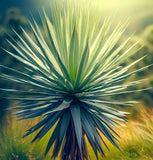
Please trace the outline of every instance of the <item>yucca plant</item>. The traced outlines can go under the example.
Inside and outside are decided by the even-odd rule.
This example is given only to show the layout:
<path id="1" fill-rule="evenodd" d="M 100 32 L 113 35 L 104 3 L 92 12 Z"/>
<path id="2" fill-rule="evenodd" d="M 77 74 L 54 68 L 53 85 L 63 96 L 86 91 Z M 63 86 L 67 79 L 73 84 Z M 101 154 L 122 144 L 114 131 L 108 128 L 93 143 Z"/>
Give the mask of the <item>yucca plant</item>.
<path id="1" fill-rule="evenodd" d="M 124 90 L 143 81 L 141 80 L 124 83 L 126 78 L 133 75 L 137 72 L 146 69 L 146 67 L 130 72 L 127 71 L 142 59 L 142 57 L 129 65 L 123 67 L 122 65 L 128 58 L 134 54 L 131 49 L 136 46 L 137 42 L 127 50 L 122 53 L 121 51 L 131 38 L 130 36 L 122 45 L 118 46 L 117 43 L 127 26 L 127 23 L 119 24 L 111 31 L 111 26 L 112 22 L 111 18 L 106 18 L 103 22 L 88 10 L 84 10 L 82 6 L 77 5 L 72 1 L 56 1 L 51 7 L 51 18 L 48 17 L 45 11 L 41 18 L 43 30 L 39 27 L 35 20 L 30 24 L 35 37 L 35 41 L 22 29 L 23 33 L 23 37 L 16 33 L 18 37 L 17 41 L 12 38 L 12 41 L 8 41 L 11 46 L 16 50 L 18 54 L 7 52 L 23 63 L 21 71 L 9 68 L 0 64 L 0 77 L 8 80 L 24 89 L 1 89 L 1 94 L 8 95 L 9 99 L 19 101 L 19 106 L 15 107 L 20 111 L 16 112 L 17 116 L 23 119 L 33 118 L 39 116 L 41 117 L 40 122 L 28 130 L 24 137 L 38 130 L 38 131 L 32 142 L 42 139 L 50 129 L 55 126 L 47 145 L 45 154 L 47 154 L 51 147 L 54 146 L 52 156 L 54 160 L 61 149 L 61 159 L 64 160 L 72 159 L 81 160 L 89 158 L 87 150 L 86 141 L 88 140 L 97 158 L 99 152 L 104 156 L 103 144 L 107 147 L 104 136 L 115 146 L 120 149 L 116 139 L 118 135 L 113 128 L 121 125 L 120 121 L 126 121 L 126 113 L 115 109 L 115 105 L 130 105 L 137 102 L 133 101 L 121 101 L 112 98 L 115 95 L 134 92 L 133 90 Z M 32 76 L 23 72 L 28 69 Z"/>

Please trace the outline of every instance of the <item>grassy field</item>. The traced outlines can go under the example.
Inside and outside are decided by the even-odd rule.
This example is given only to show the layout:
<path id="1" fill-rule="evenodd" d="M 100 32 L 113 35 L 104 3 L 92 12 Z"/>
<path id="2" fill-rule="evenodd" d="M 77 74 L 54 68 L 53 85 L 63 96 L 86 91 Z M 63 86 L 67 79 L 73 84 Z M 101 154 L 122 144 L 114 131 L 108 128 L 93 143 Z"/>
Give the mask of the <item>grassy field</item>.
<path id="1" fill-rule="evenodd" d="M 129 123 L 117 130 L 117 132 L 120 136 L 119 143 L 122 151 L 117 150 L 114 146 L 107 142 L 109 148 L 109 152 L 104 146 L 105 153 L 105 157 L 98 156 L 100 160 L 153 160 L 153 109 L 146 109 L 143 105 L 139 105 L 137 112 L 133 117 L 129 119 Z M 18 121 L 13 117 L 9 115 L 8 118 L 8 123 L 7 127 L 5 126 L 1 129 L 0 138 L 1 141 L 0 146 L 0 160 L 49 160 L 51 152 L 45 157 L 43 155 L 51 130 L 47 136 L 37 143 L 31 144 L 31 141 L 34 134 L 30 136 L 23 139 L 24 132 L 34 124 L 38 120 Z M 88 150 L 91 160 L 95 159 L 93 152 L 91 149 L 90 145 L 88 145 Z M 57 160 L 61 160 L 58 157 Z"/>

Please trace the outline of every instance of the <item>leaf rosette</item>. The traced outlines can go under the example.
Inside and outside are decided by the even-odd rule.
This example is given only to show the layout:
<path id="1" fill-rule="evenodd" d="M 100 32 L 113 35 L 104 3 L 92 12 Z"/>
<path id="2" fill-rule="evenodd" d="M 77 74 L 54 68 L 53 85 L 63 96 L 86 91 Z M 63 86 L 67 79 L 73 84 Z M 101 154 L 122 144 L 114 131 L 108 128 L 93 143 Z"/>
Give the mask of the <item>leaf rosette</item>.
<path id="1" fill-rule="evenodd" d="M 63 160 L 72 159 L 88 159 L 86 141 L 88 140 L 98 160 L 98 151 L 104 156 L 103 144 L 107 147 L 105 141 L 105 137 L 115 146 L 120 150 L 117 140 L 118 135 L 113 128 L 120 126 L 122 122 L 126 121 L 126 113 L 115 109 L 115 105 L 130 105 L 137 102 L 133 101 L 123 101 L 110 98 L 116 95 L 136 92 L 127 88 L 142 83 L 142 80 L 127 82 L 125 80 L 136 73 L 147 68 L 147 66 L 132 72 L 128 70 L 134 65 L 140 61 L 143 57 L 133 62 L 127 66 L 122 65 L 126 60 L 134 54 L 132 50 L 138 43 L 134 44 L 124 52 L 121 51 L 128 43 L 131 37 L 127 38 L 122 44 L 118 45 L 120 39 L 127 26 L 127 22 L 117 25 L 112 32 L 111 28 L 112 22 L 111 18 L 106 18 L 102 24 L 100 18 L 95 19 L 95 14 L 94 16 L 88 11 L 85 12 L 82 7 L 79 7 L 71 2 L 70 4 L 63 1 L 61 6 L 58 1 L 51 6 L 51 17 L 48 17 L 45 11 L 41 17 L 42 27 L 40 27 L 34 19 L 30 24 L 35 40 L 22 28 L 23 36 L 16 33 L 18 40 L 7 41 L 13 47 L 17 54 L 6 51 L 24 64 L 22 70 L 20 71 L 1 65 L 0 66 L 0 77 L 8 80 L 20 86 L 19 89 L 1 89 L 1 94 L 8 95 L 9 99 L 19 101 L 20 106 L 14 108 L 17 109 L 16 115 L 22 119 L 27 119 L 40 116 L 41 118 L 39 122 L 27 131 L 26 136 L 38 130 L 38 131 L 33 141 L 39 140 L 46 135 L 51 128 L 55 126 L 47 145 L 45 155 L 54 144 L 52 158 L 56 158 L 61 148 L 61 155 Z M 28 70 L 30 75 L 23 71 Z"/>

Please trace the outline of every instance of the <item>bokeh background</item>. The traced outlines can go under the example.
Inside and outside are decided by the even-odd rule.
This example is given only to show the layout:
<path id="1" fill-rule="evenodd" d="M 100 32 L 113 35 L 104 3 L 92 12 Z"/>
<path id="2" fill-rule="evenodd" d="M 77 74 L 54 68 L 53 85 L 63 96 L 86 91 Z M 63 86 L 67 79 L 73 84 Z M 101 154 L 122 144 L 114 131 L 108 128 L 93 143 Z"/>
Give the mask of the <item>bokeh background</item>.
<path id="1" fill-rule="evenodd" d="M 129 122 L 126 127 L 122 127 L 117 131 L 121 135 L 120 142 L 122 153 L 109 144 L 110 148 L 110 152 L 106 151 L 106 157 L 101 159 L 116 160 L 153 160 L 153 88 L 149 89 L 149 90 L 131 94 L 126 96 L 117 96 L 114 98 L 125 99 L 134 99 L 140 102 L 138 105 L 123 108 L 123 110 L 129 111 L 131 113 L 128 117 Z M 129 25 L 122 37 L 119 43 L 121 43 L 125 38 L 134 33 L 133 37 L 129 43 L 130 46 L 137 41 L 140 40 L 135 50 L 142 45 L 142 49 L 137 52 L 136 55 L 129 59 L 124 65 L 126 65 L 142 56 L 146 55 L 146 58 L 132 68 L 134 70 L 153 63 L 153 0 L 94 0 L 96 5 L 98 3 L 97 15 L 105 17 L 115 14 L 114 23 L 114 27 L 120 20 L 123 21 L 129 18 Z M 15 105 L 15 104 L 0 96 L 0 160 L 49 160 L 49 155 L 46 157 L 43 156 L 43 151 L 45 148 L 48 137 L 47 136 L 36 145 L 30 143 L 32 137 L 30 136 L 24 139 L 22 137 L 27 129 L 39 119 L 18 122 L 14 115 L 10 113 L 9 107 L 10 108 Z M 8 44 L 7 39 L 9 39 L 10 35 L 15 39 L 17 38 L 12 29 L 15 29 L 18 33 L 22 35 L 21 26 L 32 36 L 31 31 L 28 25 L 28 21 L 31 17 L 31 13 L 37 20 L 38 13 L 41 13 L 43 6 L 46 10 L 50 10 L 49 4 L 53 0 L 1 0 L 0 3 L 0 64 L 1 64 L 18 69 L 22 67 L 18 61 L 7 54 L 2 48 L 14 52 L 12 48 Z M 146 78 L 147 80 L 141 85 L 132 89 L 140 89 L 153 87 L 153 67 L 149 67 L 146 71 L 137 74 L 131 79 L 139 79 Z M 12 84 L 4 80 L 0 80 L 0 89 L 2 86 L 11 87 Z M 90 156 L 92 160 L 95 158 L 92 153 L 90 146 L 89 147 Z"/>

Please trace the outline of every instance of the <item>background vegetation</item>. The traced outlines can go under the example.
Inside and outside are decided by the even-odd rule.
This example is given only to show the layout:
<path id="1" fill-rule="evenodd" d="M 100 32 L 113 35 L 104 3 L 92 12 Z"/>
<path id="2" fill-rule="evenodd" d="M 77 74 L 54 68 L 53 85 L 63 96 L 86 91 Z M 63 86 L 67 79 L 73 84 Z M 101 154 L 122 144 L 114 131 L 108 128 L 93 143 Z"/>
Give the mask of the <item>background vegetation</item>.
<path id="1" fill-rule="evenodd" d="M 106 160 L 152 160 L 153 158 L 153 115 L 153 89 L 149 89 L 149 90 L 128 95 L 123 97 L 121 96 L 118 98 L 125 99 L 136 99 L 140 101 L 139 105 L 123 109 L 131 113 L 128 118 L 129 122 L 126 127 L 123 127 L 117 131 L 121 137 L 120 144 L 122 151 L 119 151 L 109 144 L 110 152 L 106 150 L 106 158 L 100 158 Z M 112 13 L 117 9 L 119 10 L 117 15 L 122 15 L 116 17 L 114 24 L 121 18 L 123 18 L 131 16 L 131 21 L 127 30 L 121 40 L 121 41 L 133 32 L 136 32 L 129 44 L 130 45 L 139 39 L 141 39 L 137 46 L 142 46 L 142 49 L 137 52 L 136 56 L 131 58 L 132 59 L 127 60 L 127 64 L 141 56 L 146 55 L 146 58 L 141 62 L 134 67 L 136 68 L 140 68 L 146 65 L 153 63 L 153 14 L 152 7 L 153 9 L 153 4 L 152 0 L 130 0 L 125 2 L 117 0 L 113 3 L 109 0 L 108 3 L 101 4 L 101 6 L 104 10 L 104 16 Z M 10 106 L 11 107 L 15 105 L 5 99 L 0 97 L 0 160 L 49 160 L 49 156 L 45 157 L 44 158 L 42 149 L 46 147 L 47 136 L 40 141 L 37 145 L 31 144 L 31 135 L 23 140 L 22 137 L 26 129 L 28 129 L 32 125 L 30 121 L 17 121 L 14 115 L 10 114 L 9 110 L 5 110 Z M 5 39 L 9 39 L 9 34 L 15 38 L 16 38 L 12 29 L 13 27 L 18 33 L 22 34 L 20 27 L 21 24 L 28 32 L 28 23 L 26 17 L 29 17 L 28 9 L 31 8 L 34 10 L 37 8 L 41 8 L 43 2 L 39 1 L 39 3 L 34 1 L 30 2 L 29 0 L 30 7 L 28 7 L 28 1 L 25 2 L 25 9 L 23 6 L 24 2 L 21 4 L 15 3 L 17 0 L 12 3 L 7 3 L 2 0 L 0 3 L 0 46 L 0 63 L 6 65 L 10 67 L 18 68 L 22 67 L 19 62 L 4 52 L 1 48 L 4 48 L 8 50 L 12 50 Z M 142 72 L 131 78 L 138 79 L 144 78 L 148 79 L 142 84 L 144 85 L 138 86 L 139 89 L 153 87 L 153 67 L 151 67 L 146 71 Z M 5 81 L 0 81 L 0 87 L 5 85 L 7 86 L 12 85 Z M 94 159 L 91 148 L 89 146 L 89 156 Z M 38 120 L 36 120 L 31 122 L 34 123 Z M 44 5 L 44 6 L 48 3 L 46 1 Z"/>

